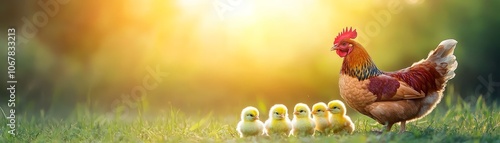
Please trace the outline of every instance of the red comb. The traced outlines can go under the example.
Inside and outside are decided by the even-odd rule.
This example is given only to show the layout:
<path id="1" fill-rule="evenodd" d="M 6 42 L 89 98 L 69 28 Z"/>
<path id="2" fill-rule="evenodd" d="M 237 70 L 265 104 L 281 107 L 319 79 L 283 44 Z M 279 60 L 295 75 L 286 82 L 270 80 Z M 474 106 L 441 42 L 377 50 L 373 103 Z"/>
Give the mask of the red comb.
<path id="1" fill-rule="evenodd" d="M 348 29 L 348 27 L 346 27 L 342 32 L 338 34 L 338 35 L 335 39 L 334 44 L 339 44 L 337 43 L 346 38 L 355 39 L 357 37 L 357 33 L 355 28 L 353 32 L 352 27 Z"/>

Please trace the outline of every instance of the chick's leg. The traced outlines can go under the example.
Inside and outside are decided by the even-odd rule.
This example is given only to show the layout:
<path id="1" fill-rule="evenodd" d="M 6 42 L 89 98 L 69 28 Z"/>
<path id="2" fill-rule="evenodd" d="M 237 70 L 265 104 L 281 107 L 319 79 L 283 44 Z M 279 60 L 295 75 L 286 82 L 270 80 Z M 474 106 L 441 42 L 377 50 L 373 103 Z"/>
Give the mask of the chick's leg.
<path id="1" fill-rule="evenodd" d="M 399 133 L 404 133 L 406 130 L 406 121 L 401 121 L 401 126 L 400 124 L 401 127 Z"/>

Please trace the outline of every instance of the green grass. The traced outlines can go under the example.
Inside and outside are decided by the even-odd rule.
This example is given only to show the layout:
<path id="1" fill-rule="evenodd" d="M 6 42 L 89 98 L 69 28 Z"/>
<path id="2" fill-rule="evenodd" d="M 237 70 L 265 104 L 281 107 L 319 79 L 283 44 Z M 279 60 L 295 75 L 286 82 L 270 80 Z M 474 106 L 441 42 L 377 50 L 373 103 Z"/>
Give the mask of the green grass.
<path id="1" fill-rule="evenodd" d="M 0 142 L 88 142 L 92 141 L 103 142 L 251 142 L 255 141 L 260 142 L 383 142 L 500 142 L 500 110 L 495 102 L 487 106 L 481 97 L 474 103 L 468 103 L 461 100 L 446 98 L 435 111 L 423 119 L 407 124 L 408 133 L 397 134 L 398 125 L 394 126 L 392 132 L 377 134 L 370 131 L 383 128 L 378 123 L 364 116 L 355 118 L 356 130 L 353 135 L 341 135 L 321 136 L 307 139 L 295 138 L 287 138 L 273 139 L 264 137 L 240 139 L 235 129 L 238 118 L 218 116 L 212 114 L 200 114 L 191 116 L 177 110 L 173 110 L 163 113 L 158 117 L 151 119 L 136 117 L 130 120 L 126 120 L 112 116 L 97 115 L 84 108 L 78 108 L 74 115 L 65 119 L 58 119 L 47 117 L 44 112 L 40 112 L 38 116 L 20 115 L 17 119 L 18 123 L 17 130 L 18 135 L 14 137 L 7 133 L 7 121 L 2 119 L 0 128 L 2 132 L 0 136 Z"/>

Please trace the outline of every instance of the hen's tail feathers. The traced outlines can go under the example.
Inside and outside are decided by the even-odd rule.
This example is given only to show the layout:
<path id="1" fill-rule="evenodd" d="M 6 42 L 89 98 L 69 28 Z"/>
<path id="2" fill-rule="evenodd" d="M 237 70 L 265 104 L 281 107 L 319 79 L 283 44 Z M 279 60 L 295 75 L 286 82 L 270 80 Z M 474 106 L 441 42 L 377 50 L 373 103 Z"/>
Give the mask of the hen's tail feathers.
<path id="1" fill-rule="evenodd" d="M 458 65 L 455 55 L 453 55 L 455 47 L 458 42 L 456 40 L 452 39 L 448 39 L 441 42 L 436 49 L 430 52 L 426 60 L 436 63 L 436 69 L 442 76 L 445 81 L 447 81 L 451 79 L 455 76 L 455 72 L 454 72 Z"/>

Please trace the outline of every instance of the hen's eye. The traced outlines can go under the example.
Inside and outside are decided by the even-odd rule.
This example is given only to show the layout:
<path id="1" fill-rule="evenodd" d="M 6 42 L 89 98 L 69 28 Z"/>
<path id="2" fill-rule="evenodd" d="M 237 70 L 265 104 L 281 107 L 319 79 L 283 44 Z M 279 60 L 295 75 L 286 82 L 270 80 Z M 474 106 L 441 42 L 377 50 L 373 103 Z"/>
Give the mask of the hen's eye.
<path id="1" fill-rule="evenodd" d="M 346 46 L 348 44 L 346 43 L 342 43 L 342 46 Z"/>

